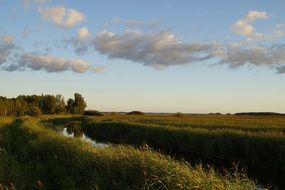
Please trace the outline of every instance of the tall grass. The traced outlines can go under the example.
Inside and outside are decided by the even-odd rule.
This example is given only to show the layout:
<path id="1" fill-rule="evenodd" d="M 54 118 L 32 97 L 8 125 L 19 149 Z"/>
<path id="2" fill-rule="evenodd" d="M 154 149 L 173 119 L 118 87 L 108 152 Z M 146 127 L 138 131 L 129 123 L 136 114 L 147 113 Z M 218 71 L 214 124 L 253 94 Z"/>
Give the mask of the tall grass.
<path id="1" fill-rule="evenodd" d="M 154 148 L 173 155 L 178 155 L 190 160 L 200 160 L 206 163 L 212 163 L 220 165 L 229 165 L 234 162 L 246 166 L 279 171 L 285 170 L 285 137 L 282 132 L 273 131 L 269 132 L 259 131 L 261 132 L 254 132 L 225 129 L 210 130 L 198 128 L 181 128 L 148 124 L 142 124 L 126 122 L 96 122 L 83 125 L 84 131 L 91 137 L 99 141 L 126 144 L 139 145 L 146 143 Z"/>
<path id="2" fill-rule="evenodd" d="M 226 175 L 222 176 L 210 169 L 206 171 L 200 166 L 192 167 L 186 163 L 176 161 L 146 148 L 137 149 L 127 146 L 110 146 L 107 148 L 95 148 L 77 139 L 69 139 L 61 136 L 57 133 L 40 125 L 37 120 L 30 118 L 21 118 L 5 126 L 0 127 L 0 134 L 3 137 L 0 142 L 0 147 L 6 153 L 0 158 L 9 160 L 8 168 L 1 167 L 0 171 L 16 171 L 16 173 L 12 172 L 8 180 L 0 176 L 0 183 L 7 184 L 13 182 L 18 189 L 115 189 L 255 189 L 254 183 L 244 176 L 237 173 L 232 176 Z"/>

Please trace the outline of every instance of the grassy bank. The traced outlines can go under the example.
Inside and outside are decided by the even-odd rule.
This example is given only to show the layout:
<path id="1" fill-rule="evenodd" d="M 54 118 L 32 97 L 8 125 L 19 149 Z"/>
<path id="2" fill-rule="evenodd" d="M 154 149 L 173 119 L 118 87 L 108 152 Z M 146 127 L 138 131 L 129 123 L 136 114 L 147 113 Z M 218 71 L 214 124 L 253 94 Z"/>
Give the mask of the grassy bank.
<path id="1" fill-rule="evenodd" d="M 40 125 L 38 120 L 30 118 L 15 119 L 4 122 L 0 121 L 0 149 L 1 147 L 0 183 L 5 184 L 14 183 L 17 189 L 254 189 L 255 185 L 241 174 L 228 175 L 220 176 L 211 169 L 206 171 L 199 166 L 191 167 L 187 163 L 179 162 L 152 151 L 147 148 L 135 149 L 131 147 L 121 146 L 110 146 L 107 148 L 95 148 L 77 139 L 70 139 L 60 136 L 58 133 Z"/>
<path id="2" fill-rule="evenodd" d="M 204 128 L 180 127 L 173 127 L 165 125 L 133 123 L 132 122 L 104 121 L 99 122 L 95 122 L 83 125 L 84 131 L 90 136 L 100 141 L 107 142 L 127 144 L 138 145 L 145 143 L 154 148 L 173 155 L 183 156 L 185 158 L 189 160 L 194 159 L 203 161 L 205 163 L 212 163 L 218 165 L 229 165 L 234 162 L 243 165 L 253 167 L 278 171 L 285 171 L 285 137 L 282 131 L 269 130 L 269 131 L 262 130 L 258 131 L 247 131 L 232 129 L 221 129 L 209 130 Z"/>

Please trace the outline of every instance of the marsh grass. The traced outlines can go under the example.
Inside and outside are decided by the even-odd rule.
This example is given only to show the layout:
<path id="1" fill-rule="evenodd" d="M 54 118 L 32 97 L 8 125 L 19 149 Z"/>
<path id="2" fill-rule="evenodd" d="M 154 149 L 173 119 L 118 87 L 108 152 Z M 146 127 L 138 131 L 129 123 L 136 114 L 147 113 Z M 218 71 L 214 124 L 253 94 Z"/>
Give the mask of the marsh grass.
<path id="1" fill-rule="evenodd" d="M 190 161 L 195 160 L 200 160 L 205 163 L 209 163 L 217 165 L 230 165 L 233 163 L 240 163 L 241 166 L 246 166 L 272 170 L 277 171 L 285 171 L 285 137 L 283 133 L 279 131 L 266 131 L 262 130 L 257 132 L 246 131 L 230 129 L 223 129 L 209 130 L 202 128 L 184 128 L 151 124 L 145 124 L 129 122 L 113 121 L 101 121 L 99 122 L 84 123 L 83 128 L 84 132 L 90 137 L 102 142 L 107 142 L 124 144 L 139 145 L 145 143 L 157 150 L 173 155 L 177 155 Z"/>
<path id="2" fill-rule="evenodd" d="M 200 165 L 192 167 L 186 162 L 179 162 L 169 157 L 153 151 L 148 148 L 138 149 L 128 146 L 115 145 L 102 149 L 94 147 L 77 139 L 73 139 L 62 137 L 56 132 L 41 125 L 37 119 L 26 117 L 10 122 L 6 123 L 0 127 L 0 134 L 4 137 L 1 141 L 0 146 L 5 153 L 2 158 L 15 160 L 9 163 L 9 169 L 3 167 L 4 172 L 16 170 L 16 173 L 12 173 L 9 179 L 0 178 L 0 183 L 6 185 L 11 183 L 15 184 L 17 189 L 120 189 L 255 189 L 255 184 L 244 175 L 221 175 L 217 173 L 212 169 L 205 170 Z M 40 181 L 41 187 L 38 186 Z"/>

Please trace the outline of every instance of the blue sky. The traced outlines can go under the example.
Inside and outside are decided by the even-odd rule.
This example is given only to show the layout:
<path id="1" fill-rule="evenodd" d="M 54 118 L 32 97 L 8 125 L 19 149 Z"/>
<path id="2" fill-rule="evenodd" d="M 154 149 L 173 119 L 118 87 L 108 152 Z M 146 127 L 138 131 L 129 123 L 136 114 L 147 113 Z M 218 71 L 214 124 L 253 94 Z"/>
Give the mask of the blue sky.
<path id="1" fill-rule="evenodd" d="M 108 0 L 102 1 L 86 0 L 82 1 L 46 0 L 0 0 L 0 76 L 1 96 L 15 97 L 21 94 L 62 94 L 67 98 L 72 97 L 75 92 L 82 93 L 88 104 L 88 108 L 103 111 L 124 111 L 139 110 L 149 112 L 186 112 L 190 113 L 262 111 L 285 112 L 285 91 L 284 87 L 285 77 L 285 1 L 230 1 L 222 0 L 212 1 L 208 0 L 194 1 L 184 0 L 172 1 L 168 0 L 122 1 Z"/>

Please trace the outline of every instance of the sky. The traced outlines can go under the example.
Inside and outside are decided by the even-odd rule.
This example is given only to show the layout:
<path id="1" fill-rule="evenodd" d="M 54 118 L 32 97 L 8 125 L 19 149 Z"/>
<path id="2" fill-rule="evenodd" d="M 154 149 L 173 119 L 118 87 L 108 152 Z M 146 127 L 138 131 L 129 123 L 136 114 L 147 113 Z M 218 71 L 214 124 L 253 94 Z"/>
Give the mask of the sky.
<path id="1" fill-rule="evenodd" d="M 89 108 L 101 111 L 126 111 L 138 110 L 146 112 L 167 112 L 200 113 L 219 112 L 224 113 L 247 112 L 285 112 L 285 1 L 245 0 L 236 1 L 220 0 L 196 0 L 146 0 L 142 1 L 124 0 L 83 0 L 0 0 L 0 96 L 13 97 L 20 95 L 61 94 L 67 99 L 73 97 L 73 93 L 80 93 L 85 99 Z"/>

